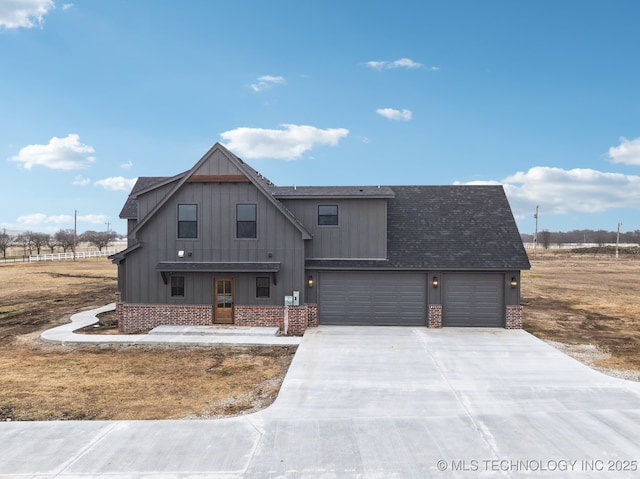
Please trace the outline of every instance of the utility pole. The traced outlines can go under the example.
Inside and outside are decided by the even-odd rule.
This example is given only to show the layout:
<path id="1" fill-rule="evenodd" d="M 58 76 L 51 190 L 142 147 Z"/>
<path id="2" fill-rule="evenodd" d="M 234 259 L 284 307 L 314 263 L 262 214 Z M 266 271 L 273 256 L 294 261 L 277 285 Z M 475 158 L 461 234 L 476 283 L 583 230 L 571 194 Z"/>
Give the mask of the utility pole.
<path id="1" fill-rule="evenodd" d="M 534 260 L 536 257 L 536 251 L 538 239 L 537 240 L 538 232 L 538 213 L 539 207 L 537 204 L 536 209 L 536 211 L 534 215 L 535 221 L 534 245 Z"/>
<path id="2" fill-rule="evenodd" d="M 615 257 L 616 261 L 617 261 L 619 257 L 619 244 L 620 228 L 622 224 L 620 221 L 617 226 L 617 230 L 616 249 Z"/>
<path id="3" fill-rule="evenodd" d="M 105 224 L 107 225 L 107 234 L 110 230 L 110 222 L 106 222 Z"/>
<path id="4" fill-rule="evenodd" d="M 73 250 L 73 259 L 75 262 L 76 258 L 76 253 L 77 233 L 77 210 L 74 210 L 74 231 Z"/>

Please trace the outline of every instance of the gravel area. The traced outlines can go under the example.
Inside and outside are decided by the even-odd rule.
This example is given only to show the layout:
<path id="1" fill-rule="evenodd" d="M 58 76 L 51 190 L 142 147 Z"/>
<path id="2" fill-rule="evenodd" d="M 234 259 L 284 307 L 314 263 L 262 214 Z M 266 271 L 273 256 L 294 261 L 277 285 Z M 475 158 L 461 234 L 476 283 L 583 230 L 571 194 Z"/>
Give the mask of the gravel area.
<path id="1" fill-rule="evenodd" d="M 599 367 L 595 365 L 596 361 L 607 359 L 612 355 L 591 344 L 572 345 L 548 340 L 546 342 L 564 353 L 583 363 L 591 368 L 613 377 L 640 382 L 640 371 L 630 370 L 625 370 Z"/>

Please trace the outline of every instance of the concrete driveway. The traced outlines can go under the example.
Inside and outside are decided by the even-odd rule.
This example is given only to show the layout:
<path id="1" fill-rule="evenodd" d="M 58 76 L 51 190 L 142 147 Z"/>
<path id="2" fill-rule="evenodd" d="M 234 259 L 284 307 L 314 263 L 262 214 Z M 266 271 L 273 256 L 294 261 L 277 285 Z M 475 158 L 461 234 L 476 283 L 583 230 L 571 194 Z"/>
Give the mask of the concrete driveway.
<path id="1" fill-rule="evenodd" d="M 523 331 L 495 329 L 449 329 L 349 327 L 323 327 L 308 330 L 293 361 L 276 403 L 258 414 L 220 420 L 0 423 L 0 477 L 133 477 L 176 478 L 199 477 L 421 477 L 637 477 L 640 458 L 640 384 L 608 377 L 589 369 Z"/>

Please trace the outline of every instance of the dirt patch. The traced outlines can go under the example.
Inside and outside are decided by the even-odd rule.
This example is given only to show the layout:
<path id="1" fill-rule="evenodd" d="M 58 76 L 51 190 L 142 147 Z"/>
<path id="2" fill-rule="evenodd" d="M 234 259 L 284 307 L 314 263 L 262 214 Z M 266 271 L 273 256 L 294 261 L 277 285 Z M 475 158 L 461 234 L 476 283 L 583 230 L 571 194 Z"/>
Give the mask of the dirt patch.
<path id="1" fill-rule="evenodd" d="M 560 349 L 582 361 L 609 374 L 636 380 L 640 369 L 640 259 L 635 255 L 620 255 L 620 259 L 616 261 L 613 255 L 590 250 L 584 253 L 566 252 L 544 253 L 538 252 L 529 272 L 522 272 L 522 303 L 524 307 L 524 328 L 531 333 L 556 345 L 561 344 Z"/>
<path id="2" fill-rule="evenodd" d="M 104 334 L 109 335 L 120 334 L 118 327 L 117 316 L 115 311 L 110 311 L 98 314 L 96 317 L 98 318 L 98 322 L 75 331 L 74 332 L 78 334 Z"/>
<path id="3" fill-rule="evenodd" d="M 0 362 L 0 420 L 160 419 L 221 417 L 247 413 L 266 407 L 275 399 L 296 347 L 220 347 L 64 346 L 42 342 L 39 337 L 42 330 L 69 322 L 69 317 L 74 313 L 113 302 L 116 288 L 116 268 L 105 258 L 92 260 L 0 265 Z M 113 314 L 106 313 L 100 316 L 100 333 L 115 333 Z"/>

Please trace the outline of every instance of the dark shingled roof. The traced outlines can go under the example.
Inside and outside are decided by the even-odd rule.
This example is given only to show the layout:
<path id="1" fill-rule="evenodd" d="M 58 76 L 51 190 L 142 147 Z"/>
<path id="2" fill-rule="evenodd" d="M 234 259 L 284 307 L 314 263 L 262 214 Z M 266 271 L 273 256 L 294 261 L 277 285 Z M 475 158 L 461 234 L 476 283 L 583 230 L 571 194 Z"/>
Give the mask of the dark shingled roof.
<path id="1" fill-rule="evenodd" d="M 393 186 L 396 197 L 388 202 L 388 259 L 394 267 L 408 268 L 451 269 L 529 269 L 530 265 L 508 202 L 502 186 Z"/>
<path id="2" fill-rule="evenodd" d="M 171 177 L 140 177 L 135 184 L 130 193 L 128 198 L 119 215 L 120 218 L 125 219 L 133 219 L 137 218 L 137 201 L 136 197 L 138 193 L 164 181 L 169 179 Z"/>
<path id="3" fill-rule="evenodd" d="M 358 198 L 393 198 L 394 194 L 393 190 L 389 187 L 385 186 L 305 186 L 301 187 L 272 187 L 271 189 L 273 196 L 279 199 L 290 198 L 349 198 L 353 197 Z"/>

